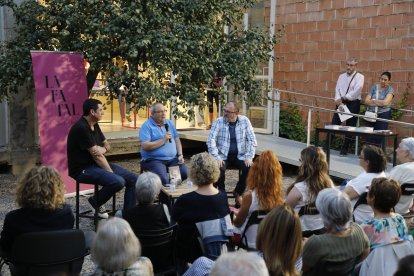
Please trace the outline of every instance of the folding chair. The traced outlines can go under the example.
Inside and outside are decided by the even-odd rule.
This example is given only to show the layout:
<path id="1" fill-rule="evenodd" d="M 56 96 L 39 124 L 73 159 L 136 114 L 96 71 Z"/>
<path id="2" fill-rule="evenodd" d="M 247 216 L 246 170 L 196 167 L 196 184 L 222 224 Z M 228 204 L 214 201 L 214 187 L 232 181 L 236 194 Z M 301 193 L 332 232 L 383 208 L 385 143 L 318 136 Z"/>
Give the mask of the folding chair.
<path id="1" fill-rule="evenodd" d="M 177 225 L 173 225 L 166 228 L 158 230 L 141 230 L 135 233 L 139 240 L 141 244 L 142 250 L 142 255 L 149 258 L 153 265 L 155 275 L 160 275 L 171 274 L 176 272 L 175 260 L 174 251 L 174 238 L 175 240 L 174 232 Z"/>
<path id="2" fill-rule="evenodd" d="M 256 250 L 256 239 L 258 227 L 261 221 L 263 220 L 270 210 L 256 210 L 251 213 L 249 218 L 243 231 L 241 237 L 241 243 L 240 248 L 246 249 L 247 250 L 252 251 Z"/>
<path id="3" fill-rule="evenodd" d="M 90 253 L 86 250 L 85 237 L 83 231 L 75 229 L 68 230 L 48 231 L 27 233 L 18 236 L 13 244 L 10 256 L 10 268 L 12 275 L 53 275 L 57 274 L 68 275 L 79 275 L 83 265 L 84 257 Z"/>

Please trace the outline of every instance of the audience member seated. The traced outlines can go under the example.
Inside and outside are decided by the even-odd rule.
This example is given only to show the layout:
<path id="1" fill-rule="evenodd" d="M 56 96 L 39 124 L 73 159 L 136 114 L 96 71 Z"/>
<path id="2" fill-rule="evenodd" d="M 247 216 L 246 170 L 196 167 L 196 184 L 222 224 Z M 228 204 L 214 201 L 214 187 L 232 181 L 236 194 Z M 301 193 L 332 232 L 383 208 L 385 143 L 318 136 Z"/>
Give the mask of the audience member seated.
<path id="1" fill-rule="evenodd" d="M 343 192 L 348 195 L 352 202 L 353 207 L 357 201 L 362 194 L 367 192 L 368 188 L 371 184 L 372 180 L 379 177 L 385 177 L 386 157 L 382 149 L 378 147 L 370 145 L 367 145 L 362 149 L 359 157 L 359 161 L 360 165 L 364 170 L 364 172 L 360 174 L 355 178 L 351 180 L 347 183 Z M 359 224 L 363 223 L 367 219 L 373 217 L 373 212 L 370 206 L 362 203 L 354 212 L 355 222 Z"/>
<path id="2" fill-rule="evenodd" d="M 160 192 L 161 186 L 162 185 L 159 176 L 151 172 L 144 172 L 138 177 L 135 189 L 137 202 L 137 206 L 130 209 L 117 211 L 115 216 L 123 218 L 128 222 L 135 233 L 137 233 L 142 230 L 157 230 L 167 228 L 170 224 L 170 216 L 167 205 L 161 204 L 154 204 L 154 202 L 157 198 Z"/>
<path id="3" fill-rule="evenodd" d="M 408 230 L 403 217 L 399 214 L 394 213 L 392 209 L 398 202 L 401 194 L 401 190 L 399 185 L 396 181 L 385 178 L 377 178 L 373 180 L 368 192 L 367 201 L 374 211 L 374 217 L 367 220 L 361 226 L 368 237 L 370 244 L 371 250 L 381 246 L 387 245 L 387 244 L 400 242 L 405 240 L 409 240 Z"/>
<path id="4" fill-rule="evenodd" d="M 140 257 L 141 251 L 141 247 L 139 241 L 126 221 L 120 218 L 115 217 L 101 222 L 100 221 L 97 233 L 93 242 L 91 253 L 91 257 L 97 268 L 91 276 L 118 275 L 132 276 L 141 275 L 154 275 L 151 261 L 145 257 Z"/>
<path id="5" fill-rule="evenodd" d="M 272 209 L 260 224 L 258 231 L 256 243 L 258 251 L 249 256 L 260 256 L 264 259 L 270 275 L 281 275 L 290 276 L 299 275 L 298 271 L 302 269 L 302 262 L 300 255 L 302 248 L 302 235 L 299 217 L 289 205 L 284 205 Z M 214 275 L 209 273 L 215 262 L 204 257 L 200 257 L 194 262 L 183 276 L 197 276 Z M 251 274 L 254 275 L 262 275 L 260 274 Z"/>
<path id="6" fill-rule="evenodd" d="M 408 138 L 402 139 L 396 151 L 396 156 L 398 160 L 401 164 L 394 167 L 389 174 L 389 178 L 398 181 L 400 185 L 407 183 L 414 183 L 414 140 L 413 136 Z M 400 214 L 404 214 L 408 213 L 410 208 L 413 204 L 413 196 L 405 195 L 401 195 L 400 199 L 395 208 L 395 212 Z"/>
<path id="7" fill-rule="evenodd" d="M 141 156 L 142 154 L 141 168 L 146 171 L 150 171 L 156 173 L 161 179 L 163 186 L 170 182 L 169 181 L 168 167 L 175 166 L 179 166 L 182 181 L 187 178 L 187 169 L 184 163 L 184 159 L 181 142 L 178 133 L 171 120 L 166 119 L 167 111 L 165 106 L 159 102 L 152 105 L 150 110 L 151 116 L 142 126 L 139 132 L 139 137 L 141 145 Z"/>
<path id="8" fill-rule="evenodd" d="M 241 206 L 237 215 L 233 221 L 234 225 L 239 228 L 239 232 L 242 233 L 252 212 L 258 210 L 270 210 L 283 204 L 284 202 L 282 187 L 282 168 L 275 154 L 271 151 L 267 150 L 262 153 L 254 162 L 249 172 L 247 179 L 247 185 L 249 190 L 243 195 Z M 246 233 L 248 248 L 255 248 L 256 244 L 257 225 L 250 227 L 248 233 Z M 250 228 L 256 227 L 254 230 Z"/>
<path id="9" fill-rule="evenodd" d="M 257 245 L 257 249 L 262 252 L 264 260 L 268 269 L 270 275 L 281 276 L 294 276 L 301 275 L 297 272 L 301 270 L 302 261 L 300 257 L 302 249 L 302 236 L 300 220 L 295 211 L 289 205 L 283 205 L 274 209 L 263 219 L 259 226 L 256 243 Z"/>
<path id="10" fill-rule="evenodd" d="M 210 274 L 212 276 L 249 276 L 253 275 L 268 276 L 269 274 L 266 268 L 265 262 L 257 254 L 244 252 L 236 252 L 224 254 L 218 258 L 213 267 Z"/>
<path id="11" fill-rule="evenodd" d="M 332 181 L 328 173 L 328 165 L 325 154 L 321 148 L 313 146 L 310 146 L 302 150 L 298 175 L 294 183 L 288 188 L 288 192 L 286 202 L 289 205 L 300 215 L 301 224 L 304 237 L 308 237 L 313 234 L 319 234 L 324 231 L 322 219 L 319 214 L 315 213 L 316 209 L 314 206 L 316 198 L 319 192 L 324 189 L 333 187 Z M 306 206 L 311 207 L 305 209 L 304 214 L 300 213 L 301 208 Z M 313 209 L 313 212 L 307 211 Z"/>
<path id="12" fill-rule="evenodd" d="M 202 255 L 202 251 L 198 245 L 198 236 L 202 237 L 206 256 L 213 259 L 220 254 L 222 239 L 233 234 L 229 213 L 230 213 L 226 193 L 217 189 L 212 184 L 217 181 L 220 173 L 218 165 L 215 159 L 205 152 L 192 156 L 190 163 L 190 178 L 197 187 L 195 191 L 180 196 L 177 200 L 172 209 L 172 220 L 178 223 L 177 232 L 176 253 L 177 259 L 187 262 L 191 262 Z M 207 243 L 206 237 L 211 237 L 211 243 Z"/>
<path id="13" fill-rule="evenodd" d="M 339 264 L 350 260 L 353 267 L 357 261 L 363 260 L 369 254 L 369 242 L 367 237 L 361 227 L 355 223 L 351 222 L 352 212 L 352 207 L 348 196 L 335 188 L 329 188 L 321 191 L 318 195 L 316 201 L 316 206 L 319 211 L 326 229 L 326 233 L 319 235 L 313 235 L 305 242 L 302 255 L 303 261 L 303 275 L 318 275 L 317 271 L 318 267 L 327 261 Z M 355 258 L 355 263 L 351 260 Z"/>
<path id="14" fill-rule="evenodd" d="M 10 253 L 14 241 L 20 235 L 31 232 L 48 231 L 68 229 L 72 229 L 74 225 L 74 216 L 71 207 L 65 203 L 64 196 L 65 190 L 63 182 L 57 170 L 53 168 L 44 166 L 39 166 L 32 169 L 24 175 L 23 179 L 18 183 L 16 195 L 17 204 L 20 208 L 9 212 L 6 216 L 4 222 L 0 240 L 0 246 L 4 254 Z"/>
<path id="15" fill-rule="evenodd" d="M 407 276 L 414 275 L 414 255 L 409 255 L 407 256 L 406 256 L 399 261 L 397 270 L 394 275 L 395 276 Z"/>

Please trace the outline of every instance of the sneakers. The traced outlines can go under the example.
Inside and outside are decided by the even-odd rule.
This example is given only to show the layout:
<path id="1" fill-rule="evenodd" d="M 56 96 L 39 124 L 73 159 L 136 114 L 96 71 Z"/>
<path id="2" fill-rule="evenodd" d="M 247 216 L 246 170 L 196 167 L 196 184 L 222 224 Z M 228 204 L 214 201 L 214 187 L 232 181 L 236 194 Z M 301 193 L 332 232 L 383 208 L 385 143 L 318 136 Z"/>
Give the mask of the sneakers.
<path id="1" fill-rule="evenodd" d="M 97 211 L 98 213 L 98 217 L 102 218 L 103 219 L 108 219 L 109 217 L 108 213 L 106 211 L 105 207 L 103 205 L 99 206 L 98 210 L 96 210 L 96 207 L 94 202 L 93 197 L 89 197 L 88 200 L 89 203 L 92 207 L 95 212 Z"/>

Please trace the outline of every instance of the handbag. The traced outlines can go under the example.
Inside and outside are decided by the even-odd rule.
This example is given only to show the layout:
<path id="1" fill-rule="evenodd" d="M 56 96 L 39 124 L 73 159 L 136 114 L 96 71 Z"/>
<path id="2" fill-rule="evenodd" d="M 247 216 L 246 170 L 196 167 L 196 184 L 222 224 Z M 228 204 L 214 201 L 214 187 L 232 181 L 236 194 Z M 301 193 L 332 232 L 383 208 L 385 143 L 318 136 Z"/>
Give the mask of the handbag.
<path id="1" fill-rule="evenodd" d="M 378 115 L 378 106 L 375 106 L 375 112 L 367 111 L 365 112 L 364 116 L 364 120 L 370 122 L 376 122 Z M 377 84 L 376 89 L 376 100 L 378 100 L 378 97 L 379 89 Z"/>

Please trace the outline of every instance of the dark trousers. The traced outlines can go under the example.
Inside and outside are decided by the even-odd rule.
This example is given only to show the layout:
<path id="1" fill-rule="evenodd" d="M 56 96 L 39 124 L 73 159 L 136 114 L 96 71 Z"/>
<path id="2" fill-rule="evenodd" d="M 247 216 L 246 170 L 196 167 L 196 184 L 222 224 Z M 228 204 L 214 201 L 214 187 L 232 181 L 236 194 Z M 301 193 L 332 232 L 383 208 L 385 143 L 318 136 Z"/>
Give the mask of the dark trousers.
<path id="1" fill-rule="evenodd" d="M 145 171 L 150 171 L 158 175 L 161 179 L 162 184 L 165 185 L 169 183 L 169 178 L 168 167 L 175 166 L 179 166 L 181 177 L 182 181 L 183 180 L 187 179 L 187 169 L 185 165 L 186 164 L 180 164 L 178 163 L 178 159 L 176 156 L 174 159 L 168 160 L 147 159 L 141 161 L 141 168 Z"/>
<path id="2" fill-rule="evenodd" d="M 237 168 L 237 169 L 241 171 L 241 175 L 239 177 L 239 181 L 238 181 L 234 192 L 241 196 L 244 192 L 246 187 L 246 181 L 249 169 L 250 168 L 245 165 L 244 160 L 239 160 L 237 159 L 237 155 L 229 155 L 225 161 L 224 159 L 224 164 L 220 169 L 220 177 L 216 184 L 217 185 L 219 190 L 225 191 L 225 172 L 228 166 L 233 166 Z"/>
<path id="3" fill-rule="evenodd" d="M 347 106 L 351 113 L 358 114 L 359 114 L 360 110 L 360 100 L 353 100 L 355 101 L 350 101 L 346 102 L 346 106 Z M 346 135 L 345 138 L 344 144 L 342 146 L 341 152 L 344 153 L 348 152 L 349 147 L 350 143 L 352 140 L 352 136 L 351 136 Z M 358 117 L 353 117 L 347 120 L 346 121 L 346 126 L 356 126 L 358 119 Z M 335 125 L 341 125 L 341 121 L 340 121 L 338 113 L 335 113 L 332 119 L 332 124 Z M 333 134 L 331 142 L 333 142 L 334 138 Z M 335 110 L 339 108 L 336 106 Z"/>
<path id="4" fill-rule="evenodd" d="M 370 122 L 366 121 L 366 126 L 375 128 L 373 129 L 376 130 L 387 130 L 388 128 L 388 122 L 378 121 L 374 122 Z M 384 142 L 384 138 L 382 137 L 367 137 L 366 139 L 366 143 L 369 144 L 380 147 L 382 147 L 382 146 Z M 391 110 L 386 112 L 380 113 L 378 113 L 377 118 L 388 119 L 392 118 L 391 117 Z"/>
<path id="5" fill-rule="evenodd" d="M 76 180 L 82 183 L 89 184 L 97 184 L 103 187 L 98 191 L 98 200 L 99 198 L 98 206 L 100 206 L 107 202 L 113 195 L 125 187 L 124 200 L 124 209 L 132 208 L 136 205 L 135 192 L 135 184 L 137 180 L 137 175 L 122 168 L 118 166 L 113 164 L 109 164 L 113 172 L 109 172 L 105 170 L 97 165 L 93 165 L 83 170 L 76 178 Z"/>

